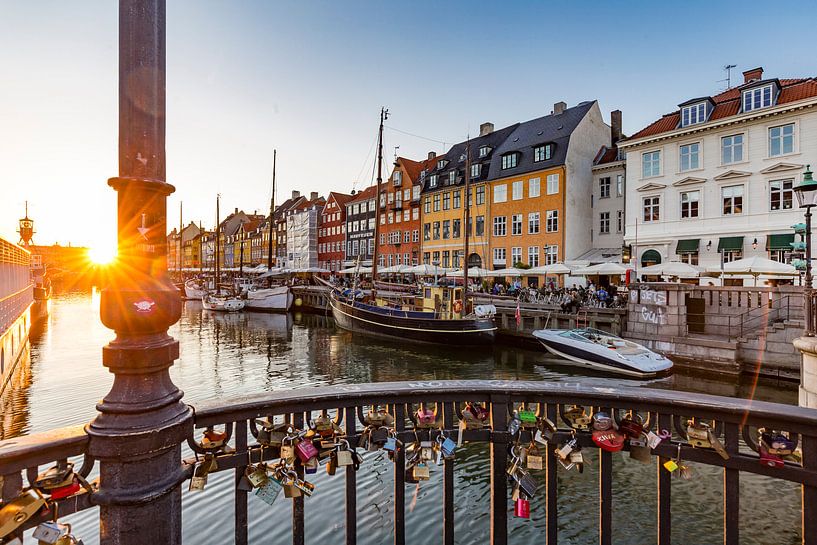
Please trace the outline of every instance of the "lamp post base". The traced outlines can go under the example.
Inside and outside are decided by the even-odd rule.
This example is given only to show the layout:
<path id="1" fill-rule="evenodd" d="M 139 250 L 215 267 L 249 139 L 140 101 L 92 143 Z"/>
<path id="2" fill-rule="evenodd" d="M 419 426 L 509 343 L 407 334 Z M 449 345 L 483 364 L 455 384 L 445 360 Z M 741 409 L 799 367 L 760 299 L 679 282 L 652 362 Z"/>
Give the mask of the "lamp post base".
<path id="1" fill-rule="evenodd" d="M 811 336 L 806 336 L 795 339 L 793 342 L 794 346 L 801 352 L 801 365 L 799 395 L 799 405 L 803 407 L 813 408 L 817 408 L 817 337 Z"/>

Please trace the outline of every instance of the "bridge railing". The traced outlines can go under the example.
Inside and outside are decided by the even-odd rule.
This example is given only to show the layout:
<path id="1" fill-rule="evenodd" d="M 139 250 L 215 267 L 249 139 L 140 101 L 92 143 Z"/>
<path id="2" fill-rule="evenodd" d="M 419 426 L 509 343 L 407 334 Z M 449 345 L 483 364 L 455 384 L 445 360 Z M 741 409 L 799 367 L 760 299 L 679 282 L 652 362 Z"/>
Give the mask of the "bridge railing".
<path id="1" fill-rule="evenodd" d="M 195 475 L 211 456 L 216 460 L 218 472 L 234 472 L 234 543 L 248 543 L 248 486 L 243 486 L 248 466 L 281 458 L 281 446 L 272 446 L 257 419 L 284 422 L 300 431 L 324 417 L 331 420 L 335 435 L 343 435 L 351 447 L 360 447 L 371 421 L 369 406 L 388 412 L 387 433 L 404 442 L 394 453 L 394 543 L 406 543 L 405 488 L 410 444 L 443 436 L 488 444 L 490 453 L 490 543 L 508 543 L 508 497 L 514 481 L 507 476 L 515 444 L 527 445 L 539 431 L 550 437 L 548 446 L 540 445 L 544 460 L 537 500 L 544 504 L 546 520 L 543 541 L 552 545 L 558 542 L 558 505 L 561 499 L 557 486 L 558 450 L 573 438 L 584 449 L 598 448 L 589 430 L 582 430 L 581 410 L 587 418 L 600 409 L 613 417 L 624 431 L 623 419 L 643 417 L 643 428 L 662 439 L 648 454 L 658 458 L 657 493 L 657 544 L 670 544 L 673 474 L 664 463 L 690 461 L 723 468 L 723 543 L 740 543 L 740 482 L 742 472 L 761 475 L 802 485 L 802 543 L 817 544 L 817 411 L 772 403 L 651 389 L 588 387 L 578 384 L 491 380 L 426 381 L 333 386 L 262 394 L 197 405 L 188 443 L 197 457 L 181 461 L 185 480 Z M 34 483 L 42 467 L 83 453 L 88 443 L 83 428 L 77 427 L 0 442 L 0 474 L 3 478 L 3 500 L 8 502 Z M 613 452 L 600 449 L 598 501 L 599 543 L 610 544 L 613 536 Z M 454 544 L 454 470 L 457 454 L 442 461 L 442 543 Z M 353 464 L 337 469 L 345 481 L 345 543 L 357 543 L 358 521 L 357 472 Z M 765 447 L 758 440 L 759 428 L 772 435 L 783 434 L 798 447 L 792 456 L 771 456 L 763 450 L 763 464 L 757 452 Z M 101 483 L 92 482 L 88 489 L 58 501 L 60 516 L 93 506 Z M 306 519 L 319 514 L 306 511 L 303 495 L 292 501 L 292 544 L 303 544 Z M 484 427 L 472 419 L 462 432 L 460 422 L 465 404 L 480 405 L 490 413 Z M 688 426 L 688 419 L 711 430 L 707 439 L 724 449 L 692 445 L 698 437 Z M 535 423 L 522 422 L 521 430 L 513 434 L 514 411 L 529 410 L 535 413 Z M 49 517 L 44 511 L 21 524 L 16 533 Z M 297 479 L 310 478 L 299 461 L 291 466 Z M 87 457 L 78 472 L 88 476 L 95 462 Z M 415 415 L 420 407 L 432 414 L 425 425 Z M 151 487 L 154 476 L 134 485 Z M 199 440 L 204 430 L 212 441 Z M 168 517 L 181 517 L 181 513 L 167 513 Z M 626 443 L 623 451 L 637 447 Z M 558 430 L 547 429 L 551 422 Z"/>

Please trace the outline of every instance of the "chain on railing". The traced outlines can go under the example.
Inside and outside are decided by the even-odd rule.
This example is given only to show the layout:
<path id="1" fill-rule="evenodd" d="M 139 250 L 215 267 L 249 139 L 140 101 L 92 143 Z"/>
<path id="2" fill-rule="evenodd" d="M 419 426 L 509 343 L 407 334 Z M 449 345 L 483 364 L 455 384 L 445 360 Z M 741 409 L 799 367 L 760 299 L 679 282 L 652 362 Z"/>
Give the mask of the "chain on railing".
<path id="1" fill-rule="evenodd" d="M 363 462 L 358 450 L 385 450 L 394 464 L 394 543 L 405 544 L 405 484 L 428 480 L 433 467 L 441 467 L 443 495 L 443 544 L 454 544 L 454 471 L 458 448 L 466 442 L 486 442 L 490 448 L 490 543 L 505 544 L 508 540 L 508 493 L 510 489 L 514 517 L 530 518 L 531 502 L 543 505 L 546 519 L 545 543 L 557 544 L 557 472 L 581 468 L 586 462 L 582 449 L 599 449 L 599 543 L 612 543 L 613 453 L 624 451 L 634 460 L 648 462 L 659 456 L 657 543 L 670 544 L 672 477 L 690 478 L 690 461 L 724 468 L 723 542 L 740 543 L 740 473 L 752 473 L 802 484 L 802 542 L 817 544 L 817 417 L 812 410 L 770 403 L 651 389 L 583 387 L 579 384 L 478 380 L 390 383 L 335 386 L 266 394 L 199 405 L 188 443 L 196 457 L 183 461 L 189 492 L 204 490 L 211 472 L 234 471 L 235 544 L 248 543 L 248 500 L 272 503 L 292 498 L 292 543 L 304 543 L 305 498 L 320 493 L 308 479 L 320 468 L 345 480 L 346 544 L 357 543 L 357 475 Z M 82 428 L 67 429 L 0 442 L 0 464 L 4 502 L 0 508 L 0 540 L 19 537 L 23 529 L 35 527 L 40 536 L 66 535 L 67 528 L 54 519 L 92 506 L 98 483 L 84 481 L 94 463 L 87 456 L 78 471 L 67 460 L 84 452 L 88 441 Z M 40 467 L 56 460 L 57 464 L 41 473 Z M 742 437 L 748 449 L 738 448 Z"/>

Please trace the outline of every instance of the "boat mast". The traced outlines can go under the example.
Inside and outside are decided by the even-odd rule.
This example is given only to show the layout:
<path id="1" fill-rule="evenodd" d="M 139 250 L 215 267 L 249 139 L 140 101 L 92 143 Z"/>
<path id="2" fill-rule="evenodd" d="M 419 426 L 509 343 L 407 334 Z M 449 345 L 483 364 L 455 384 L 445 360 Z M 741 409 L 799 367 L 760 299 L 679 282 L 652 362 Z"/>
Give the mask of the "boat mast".
<path id="1" fill-rule="evenodd" d="M 199 236 L 200 246 L 199 250 L 200 270 L 200 275 L 203 275 L 203 269 L 204 271 L 203 264 L 203 235 L 202 224 L 200 220 L 199 225 Z"/>
<path id="2" fill-rule="evenodd" d="M 183 246 L 182 232 L 183 230 L 183 217 L 182 212 L 183 208 L 183 204 L 180 200 L 180 213 L 179 220 L 180 218 L 179 239 L 179 252 L 177 262 L 177 270 L 179 274 L 181 280 L 182 264 L 183 256 L 182 258 Z"/>
<path id="3" fill-rule="evenodd" d="M 219 206 L 220 194 L 217 194 L 216 219 L 216 244 L 215 267 L 215 275 L 214 280 L 217 294 L 220 294 L 220 235 L 220 223 Z"/>
<path id="4" fill-rule="evenodd" d="M 374 248 L 372 259 L 372 296 L 376 296 L 376 285 L 378 258 L 379 227 L 380 223 L 379 219 L 380 215 L 380 195 L 382 180 L 383 139 L 383 127 L 384 121 L 388 118 L 389 112 L 384 106 L 381 109 L 379 130 L 378 137 L 378 152 L 377 177 L 375 213 Z"/>
<path id="5" fill-rule="evenodd" d="M 274 149 L 273 160 L 272 183 L 272 192 L 270 204 L 270 217 L 269 224 L 268 247 L 268 253 L 267 264 L 268 272 L 272 269 L 273 263 L 273 256 L 274 216 L 276 181 L 276 164 L 277 150 Z"/>
<path id="6" fill-rule="evenodd" d="M 461 315 L 467 314 L 466 306 L 468 287 L 468 266 L 469 246 L 470 224 L 470 134 L 466 142 L 465 179 L 465 187 L 464 226 L 465 235 L 464 240 L 463 273 L 463 302 Z"/>

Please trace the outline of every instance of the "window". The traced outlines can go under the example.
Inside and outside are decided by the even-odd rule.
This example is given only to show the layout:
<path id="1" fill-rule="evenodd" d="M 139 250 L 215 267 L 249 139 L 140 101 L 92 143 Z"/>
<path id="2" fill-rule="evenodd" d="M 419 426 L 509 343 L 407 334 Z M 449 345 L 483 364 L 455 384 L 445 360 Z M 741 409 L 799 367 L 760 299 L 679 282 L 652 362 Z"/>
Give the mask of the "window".
<path id="1" fill-rule="evenodd" d="M 412 188 L 412 200 L 419 200 L 421 187 L 417 185 Z"/>
<path id="2" fill-rule="evenodd" d="M 493 218 L 493 236 L 506 236 L 506 216 L 498 216 Z"/>
<path id="3" fill-rule="evenodd" d="M 723 215 L 731 215 L 742 214 L 743 185 L 739 185 L 737 186 L 729 186 L 722 188 Z"/>
<path id="4" fill-rule="evenodd" d="M 395 171 L 393 174 L 393 183 L 396 187 L 397 186 L 401 185 L 402 181 L 402 172 L 400 171 Z"/>
<path id="5" fill-rule="evenodd" d="M 386 217 L 385 213 L 384 213 L 380 215 L 380 225 L 385 225 L 386 223 Z"/>
<path id="6" fill-rule="evenodd" d="M 660 151 L 654 151 L 642 154 L 642 177 L 646 178 L 647 177 L 656 176 L 660 175 Z"/>
<path id="7" fill-rule="evenodd" d="M 683 219 L 699 217 L 699 209 L 700 193 L 697 189 L 696 191 L 681 192 L 681 218 Z"/>
<path id="8" fill-rule="evenodd" d="M 774 211 L 779 210 L 786 210 L 792 208 L 792 200 L 793 194 L 792 192 L 793 180 L 777 180 L 770 182 L 770 210 Z"/>
<path id="9" fill-rule="evenodd" d="M 419 220 L 419 208 L 416 207 L 412 209 L 412 220 Z"/>
<path id="10" fill-rule="evenodd" d="M 443 203 L 442 208 L 444 210 L 449 210 L 450 208 L 451 200 L 451 196 L 450 192 L 446 192 L 443 194 L 443 198 L 442 203 Z"/>
<path id="11" fill-rule="evenodd" d="M 652 197 L 647 197 L 643 199 L 643 221 L 648 222 L 659 221 L 659 211 L 660 197 L 656 196 Z"/>
<path id="12" fill-rule="evenodd" d="M 558 248 L 557 244 L 552 246 L 546 246 L 544 250 L 545 256 L 545 265 L 549 265 L 554 264 L 558 262 Z"/>
<path id="13" fill-rule="evenodd" d="M 512 184 L 512 200 L 521 200 L 523 196 L 523 181 L 514 181 Z"/>
<path id="14" fill-rule="evenodd" d="M 440 223 L 441 222 L 437 221 L 433 223 L 433 239 L 435 240 L 439 240 L 440 238 Z"/>
<path id="15" fill-rule="evenodd" d="M 721 253 L 723 253 L 723 263 L 728 263 L 742 259 L 742 250 L 725 250 Z"/>
<path id="16" fill-rule="evenodd" d="M 374 230 L 375 228 L 375 222 L 374 218 L 370 218 L 368 221 L 368 229 L 370 230 Z"/>
<path id="17" fill-rule="evenodd" d="M 394 193 L 390 192 L 387 195 L 387 202 L 388 204 L 392 204 L 394 201 Z"/>
<path id="18" fill-rule="evenodd" d="M 480 176 L 481 169 L 481 165 L 479 164 L 472 164 L 470 168 L 470 177 L 472 178 L 476 178 Z"/>
<path id="19" fill-rule="evenodd" d="M 623 228 L 624 216 L 623 210 L 618 210 L 617 213 L 617 227 L 616 232 L 619 233 L 623 232 Z"/>
<path id="20" fill-rule="evenodd" d="M 457 191 L 453 192 L 453 208 L 455 209 L 459 209 L 461 205 L 461 191 Z"/>
<path id="21" fill-rule="evenodd" d="M 539 266 L 539 246 L 532 246 L 528 248 L 528 266 L 535 267 Z"/>
<path id="22" fill-rule="evenodd" d="M 624 190 L 624 175 L 619 174 L 616 178 L 616 196 L 619 197 L 623 196 Z"/>
<path id="23" fill-rule="evenodd" d="M 493 191 L 493 202 L 498 203 L 507 202 L 507 185 L 502 184 L 494 186 Z"/>
<path id="24" fill-rule="evenodd" d="M 536 177 L 538 178 L 533 178 L 529 180 L 529 198 L 535 198 L 540 196 L 540 178 Z"/>
<path id="25" fill-rule="evenodd" d="M 769 154 L 771 157 L 792 153 L 794 150 L 794 123 L 780 126 L 769 128 Z"/>
<path id="26" fill-rule="evenodd" d="M 424 252 L 423 255 L 423 263 L 426 264 L 430 264 L 430 252 Z"/>
<path id="27" fill-rule="evenodd" d="M 552 145 L 540 145 L 535 147 L 534 148 L 534 162 L 539 162 L 551 159 L 552 153 Z"/>
<path id="28" fill-rule="evenodd" d="M 403 221 L 408 222 L 406 221 L 410 221 L 410 211 L 407 209 L 403 211 Z"/>
<path id="29" fill-rule="evenodd" d="M 699 254 L 696 250 L 695 252 L 684 253 L 682 254 L 678 254 L 679 258 L 681 262 L 686 263 L 690 265 L 699 265 Z"/>
<path id="30" fill-rule="evenodd" d="M 506 248 L 493 248 L 493 263 L 496 265 L 506 265 Z"/>
<path id="31" fill-rule="evenodd" d="M 610 212 L 601 212 L 600 215 L 599 234 L 609 234 L 610 230 Z"/>
<path id="32" fill-rule="evenodd" d="M 431 224 L 429 223 L 425 223 L 423 227 L 423 237 L 424 241 L 428 241 L 432 238 L 430 237 L 431 231 Z"/>
<path id="33" fill-rule="evenodd" d="M 379 236 L 379 243 L 380 245 L 384 245 L 386 240 L 386 235 L 385 233 L 381 233 Z"/>
<path id="34" fill-rule="evenodd" d="M 501 169 L 508 169 L 516 167 L 518 162 L 518 154 L 514 152 L 515 153 L 510 153 L 502 156 L 501 161 Z"/>
<path id="35" fill-rule="evenodd" d="M 604 177 L 599 179 L 599 194 L 600 198 L 610 198 L 610 193 L 611 181 L 610 177 Z"/>
<path id="36" fill-rule="evenodd" d="M 444 159 L 439 159 L 437 165 L 437 169 L 440 169 L 445 168 L 445 167 L 448 163 L 448 161 Z"/>
<path id="37" fill-rule="evenodd" d="M 431 198 L 427 196 L 424 201 L 424 213 L 427 214 L 431 212 Z"/>
<path id="38" fill-rule="evenodd" d="M 416 243 L 419 242 L 419 231 L 418 229 L 414 229 L 412 232 L 412 242 Z"/>
<path id="39" fill-rule="evenodd" d="M 411 190 L 409 189 L 405 189 L 403 193 L 403 200 L 409 200 L 411 197 Z M 398 195 L 400 194 L 398 190 Z"/>
<path id="40" fill-rule="evenodd" d="M 528 234 L 538 234 L 540 231 L 540 213 L 538 212 L 528 213 Z"/>
<path id="41" fill-rule="evenodd" d="M 683 107 L 681 115 L 681 126 L 684 127 L 690 125 L 704 122 L 706 119 L 706 102 L 702 102 L 692 105 Z"/>
<path id="42" fill-rule="evenodd" d="M 514 214 L 512 217 L 512 235 L 522 235 L 522 214 Z"/>
<path id="43" fill-rule="evenodd" d="M 451 172 L 450 170 L 448 177 L 448 181 L 449 185 L 453 185 L 455 183 L 457 171 L 456 170 L 452 170 Z"/>
<path id="44" fill-rule="evenodd" d="M 437 187 L 438 179 L 438 174 L 434 174 L 429 177 L 429 185 L 432 189 L 433 188 Z"/>
<path id="45" fill-rule="evenodd" d="M 559 191 L 559 174 L 551 174 L 547 176 L 546 184 L 547 188 L 547 195 L 557 194 Z"/>
<path id="46" fill-rule="evenodd" d="M 449 267 L 450 255 L 450 251 L 443 251 L 442 254 L 442 267 L 446 267 L 445 268 Z"/>
<path id="47" fill-rule="evenodd" d="M 387 217 L 388 219 L 388 224 L 390 224 L 394 223 L 394 214 L 393 212 L 389 212 Z"/>
<path id="48" fill-rule="evenodd" d="M 558 210 L 550 210 L 546 212 L 546 232 L 558 232 Z"/>
<path id="49" fill-rule="evenodd" d="M 769 250 L 769 259 L 782 263 L 791 264 L 792 252 L 793 251 L 789 250 L 777 249 L 779 250 Z"/>
<path id="50" fill-rule="evenodd" d="M 485 203 L 485 187 L 484 185 L 476 188 L 476 205 L 480 205 Z M 469 200 L 469 205 L 471 204 L 470 201 L 470 197 Z"/>
<path id="51" fill-rule="evenodd" d="M 405 243 L 409 243 L 411 240 L 411 233 L 409 230 L 405 230 L 407 231 L 404 231 L 403 242 Z"/>
<path id="52" fill-rule="evenodd" d="M 436 193 L 433 197 L 433 209 L 436 213 L 436 211 L 440 211 L 440 195 Z"/>
<path id="53" fill-rule="evenodd" d="M 453 235 L 452 233 L 453 238 L 460 238 L 461 234 L 461 220 L 459 219 L 454 219 L 453 222 Z"/>
<path id="54" fill-rule="evenodd" d="M 514 266 L 522 261 L 522 247 L 511 247 L 511 266 Z"/>
<path id="55" fill-rule="evenodd" d="M 768 107 L 772 105 L 772 85 L 766 85 L 764 86 L 747 90 L 743 92 L 743 98 L 742 102 L 743 106 L 743 112 L 747 112 L 758 109 Z"/>
<path id="56" fill-rule="evenodd" d="M 358 255 L 359 243 L 359 241 L 357 240 L 353 240 L 352 243 L 352 255 Z"/>
<path id="57" fill-rule="evenodd" d="M 487 146 L 481 146 L 479 149 L 479 157 L 481 158 L 487 156 L 490 150 L 491 149 Z"/>
<path id="58" fill-rule="evenodd" d="M 694 143 L 680 146 L 680 171 L 684 171 L 697 169 L 700 167 L 699 154 L 699 150 L 700 146 L 699 143 Z"/>
<path id="59" fill-rule="evenodd" d="M 722 157 L 722 164 L 728 164 L 740 162 L 743 160 L 743 134 L 724 137 L 721 139 Z"/>
<path id="60" fill-rule="evenodd" d="M 442 223 L 442 238 L 445 239 L 449 239 L 450 237 L 450 227 L 451 221 L 449 220 L 444 220 Z"/>
<path id="61" fill-rule="evenodd" d="M 475 235 L 478 236 L 482 236 L 484 235 L 485 221 L 485 217 L 483 216 L 477 216 L 476 221 Z"/>

